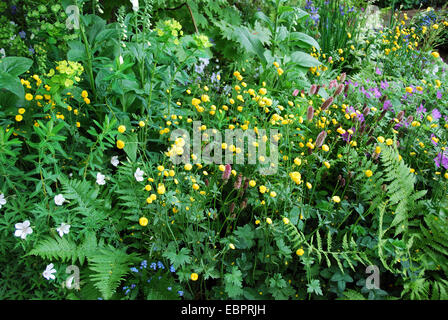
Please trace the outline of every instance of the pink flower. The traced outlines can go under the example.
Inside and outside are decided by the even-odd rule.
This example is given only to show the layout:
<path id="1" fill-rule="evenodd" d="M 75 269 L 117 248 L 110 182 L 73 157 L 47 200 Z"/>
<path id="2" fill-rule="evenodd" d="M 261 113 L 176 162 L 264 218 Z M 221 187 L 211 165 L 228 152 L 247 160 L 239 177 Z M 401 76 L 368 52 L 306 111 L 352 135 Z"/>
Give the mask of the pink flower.
<path id="1" fill-rule="evenodd" d="M 295 89 L 292 94 L 294 97 L 298 95 L 299 91 L 298 89 Z"/>
<path id="2" fill-rule="evenodd" d="M 230 164 L 226 164 L 225 167 L 225 169 L 223 173 L 222 178 L 224 180 L 228 180 L 231 174 L 231 171 L 232 169 Z"/>

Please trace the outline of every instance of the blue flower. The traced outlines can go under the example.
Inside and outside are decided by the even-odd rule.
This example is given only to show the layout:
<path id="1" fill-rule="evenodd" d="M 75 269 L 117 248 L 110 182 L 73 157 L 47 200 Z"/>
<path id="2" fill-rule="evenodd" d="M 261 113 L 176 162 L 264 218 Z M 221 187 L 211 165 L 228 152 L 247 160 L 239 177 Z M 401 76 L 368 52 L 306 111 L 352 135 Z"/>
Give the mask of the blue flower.
<path id="1" fill-rule="evenodd" d="M 25 39 L 26 36 L 26 32 L 25 31 L 21 31 L 20 30 L 19 35 L 22 39 Z"/>
<path id="2" fill-rule="evenodd" d="M 154 270 L 156 270 L 157 266 L 155 262 L 153 262 L 152 264 L 151 262 L 150 268 Z"/>
<path id="3" fill-rule="evenodd" d="M 172 287 L 170 287 L 166 288 L 170 291 L 172 290 Z"/>
<path id="4" fill-rule="evenodd" d="M 184 294 L 184 292 L 182 291 L 178 291 L 179 296 L 183 296 Z"/>
<path id="5" fill-rule="evenodd" d="M 136 285 L 135 284 L 131 284 L 131 287 L 129 288 L 134 289 Z"/>
<path id="6" fill-rule="evenodd" d="M 158 261 L 157 265 L 159 269 L 163 269 L 161 270 L 165 269 L 165 268 L 162 262 L 160 261 Z"/>
<path id="7" fill-rule="evenodd" d="M 137 268 L 133 267 L 129 269 L 133 272 L 139 273 L 137 272 L 139 272 Z"/>
<path id="8" fill-rule="evenodd" d="M 173 265 L 171 265 L 170 268 L 170 272 L 174 273 L 175 271 L 175 269 Z"/>
<path id="9" fill-rule="evenodd" d="M 141 268 L 147 268 L 147 260 L 143 260 L 141 263 Z"/>

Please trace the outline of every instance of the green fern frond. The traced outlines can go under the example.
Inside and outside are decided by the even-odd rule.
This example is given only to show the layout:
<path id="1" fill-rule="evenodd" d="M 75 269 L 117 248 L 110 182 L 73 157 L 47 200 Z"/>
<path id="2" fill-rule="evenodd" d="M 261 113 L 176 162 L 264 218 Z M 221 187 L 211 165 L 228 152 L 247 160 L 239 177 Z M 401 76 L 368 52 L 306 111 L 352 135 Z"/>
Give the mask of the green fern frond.
<path id="1" fill-rule="evenodd" d="M 120 283 L 124 278 L 126 274 L 130 271 L 130 265 L 133 259 L 133 256 L 126 253 L 125 250 L 118 249 L 108 246 L 108 247 L 98 250 L 89 257 L 89 268 L 95 273 L 90 276 L 91 280 L 95 282 L 95 286 L 101 293 L 105 299 L 109 299 L 112 297 Z"/>

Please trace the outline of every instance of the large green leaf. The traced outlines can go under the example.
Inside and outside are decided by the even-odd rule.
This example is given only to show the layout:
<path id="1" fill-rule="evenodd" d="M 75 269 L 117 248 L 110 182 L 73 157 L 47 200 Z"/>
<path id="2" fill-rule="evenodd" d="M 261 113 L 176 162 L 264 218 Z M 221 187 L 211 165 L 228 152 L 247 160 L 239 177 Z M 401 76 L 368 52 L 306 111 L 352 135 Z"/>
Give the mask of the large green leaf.
<path id="1" fill-rule="evenodd" d="M 68 42 L 69 49 L 70 48 L 67 54 L 67 58 L 71 61 L 84 61 L 86 58 L 85 47 L 81 41 L 72 41 Z"/>
<path id="2" fill-rule="evenodd" d="M 6 57 L 0 61 L 0 71 L 2 71 L 14 77 L 16 77 L 24 73 L 29 70 L 29 69 L 33 63 L 34 62 L 30 59 L 23 57 Z"/>
<path id="3" fill-rule="evenodd" d="M 301 47 L 310 48 L 314 46 L 317 50 L 320 50 L 320 47 L 317 41 L 312 37 L 304 33 L 300 32 L 292 32 L 289 37 L 289 41 L 297 41 Z"/>
<path id="4" fill-rule="evenodd" d="M 234 34 L 238 39 L 247 52 L 252 53 L 257 55 L 264 64 L 266 64 L 266 59 L 264 55 L 265 49 L 263 46 L 262 42 L 254 35 L 253 35 L 249 32 L 247 28 L 243 27 L 237 27 L 239 28 L 235 28 Z"/>
<path id="5" fill-rule="evenodd" d="M 297 52 L 292 53 L 290 58 L 292 62 L 300 66 L 307 67 L 315 67 L 321 64 L 320 62 L 309 54 L 299 51 L 295 51 Z"/>
<path id="6" fill-rule="evenodd" d="M 19 98 L 23 99 L 24 95 L 24 90 L 22 85 L 18 78 L 15 76 L 10 75 L 10 74 L 3 71 L 0 71 L 0 88 L 5 89 L 13 93 L 19 97 Z"/>

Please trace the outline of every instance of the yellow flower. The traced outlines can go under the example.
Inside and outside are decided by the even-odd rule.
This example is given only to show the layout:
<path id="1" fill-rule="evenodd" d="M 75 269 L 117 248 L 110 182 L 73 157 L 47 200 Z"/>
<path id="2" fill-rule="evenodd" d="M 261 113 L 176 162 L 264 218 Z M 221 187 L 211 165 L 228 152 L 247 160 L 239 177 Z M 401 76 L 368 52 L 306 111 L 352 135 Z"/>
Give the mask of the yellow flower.
<path id="1" fill-rule="evenodd" d="M 87 98 L 88 96 L 88 92 L 85 90 L 83 90 L 81 94 L 82 98 Z"/>
<path id="2" fill-rule="evenodd" d="M 278 68 L 277 71 L 279 76 L 281 76 L 284 72 L 285 71 L 281 68 Z"/>
<path id="3" fill-rule="evenodd" d="M 267 188 L 263 185 L 259 187 L 259 191 L 264 194 L 267 190 Z"/>
<path id="4" fill-rule="evenodd" d="M 272 220 L 270 218 L 266 218 L 266 222 L 269 224 L 272 224 Z"/>
<path id="5" fill-rule="evenodd" d="M 19 114 L 20 115 L 16 115 L 15 118 L 16 121 L 19 122 L 23 120 L 23 116 Z"/>
<path id="6" fill-rule="evenodd" d="M 381 143 L 384 143 L 385 139 L 384 137 L 380 136 L 376 139 Z"/>
<path id="7" fill-rule="evenodd" d="M 330 167 L 330 163 L 326 161 L 324 162 L 325 168 L 326 166 L 328 170 Z"/>
<path id="8" fill-rule="evenodd" d="M 190 277 L 192 281 L 194 281 L 198 280 L 198 274 L 196 273 L 192 273 Z"/>
<path id="9" fill-rule="evenodd" d="M 235 245 L 232 243 L 230 243 L 229 246 L 233 251 L 235 249 Z"/>
<path id="10" fill-rule="evenodd" d="M 151 185 L 145 185 L 145 190 L 147 191 L 151 191 L 152 188 Z"/>
<path id="11" fill-rule="evenodd" d="M 330 151 L 329 150 L 329 146 L 325 144 L 323 145 L 322 146 L 322 150 L 326 152 Z"/>
<path id="12" fill-rule="evenodd" d="M 447 172 L 445 172 L 444 176 L 447 180 L 448 178 L 448 170 Z"/>
<path id="13" fill-rule="evenodd" d="M 389 138 L 389 139 L 386 140 L 386 144 L 389 146 L 393 144 L 393 140 Z"/>
<path id="14" fill-rule="evenodd" d="M 120 133 L 124 133 L 126 131 L 126 127 L 124 125 L 120 125 L 118 128 L 118 132 Z"/>
<path id="15" fill-rule="evenodd" d="M 286 217 L 285 217 L 281 220 L 285 223 L 283 224 L 289 224 L 290 220 Z"/>
<path id="16" fill-rule="evenodd" d="M 25 98 L 27 101 L 31 101 L 33 99 L 33 95 L 29 93 L 28 92 L 25 96 Z"/>
<path id="17" fill-rule="evenodd" d="M 144 227 L 145 226 L 148 224 L 148 219 L 145 217 L 141 217 L 139 220 L 139 224 Z"/>
<path id="18" fill-rule="evenodd" d="M 162 194 L 164 194 L 166 189 L 165 190 L 165 186 L 163 184 L 159 184 L 157 189 L 157 193 Z"/>
<path id="19" fill-rule="evenodd" d="M 123 149 L 125 145 L 124 141 L 121 140 L 117 140 L 117 148 L 119 149 Z"/>
<path id="20" fill-rule="evenodd" d="M 312 189 L 312 184 L 309 182 L 307 182 L 306 185 L 308 189 Z"/>
<path id="21" fill-rule="evenodd" d="M 405 88 L 406 92 L 411 93 L 413 92 L 413 88 L 411 87 L 407 87 Z"/>
<path id="22" fill-rule="evenodd" d="M 276 197 L 276 195 L 277 195 L 275 191 L 271 191 L 270 194 L 271 197 Z"/>
<path id="23" fill-rule="evenodd" d="M 297 184 L 300 184 L 301 182 L 301 176 L 300 172 L 294 171 L 296 172 L 291 172 L 289 175 L 293 181 Z"/>
<path id="24" fill-rule="evenodd" d="M 19 114 L 24 114 L 26 110 L 25 108 L 19 108 L 18 111 Z"/>
<path id="25" fill-rule="evenodd" d="M 144 121 L 140 121 L 139 124 L 140 127 L 144 127 L 145 126 L 145 122 Z"/>
<path id="26" fill-rule="evenodd" d="M 300 166 L 301 164 L 301 159 L 300 158 L 296 158 L 295 157 L 294 162 L 297 166 Z"/>
<path id="27" fill-rule="evenodd" d="M 76 122 L 76 125 L 79 129 L 80 126 L 80 122 Z"/>
<path id="28" fill-rule="evenodd" d="M 375 149 L 375 153 L 378 154 L 382 153 L 381 152 L 381 149 L 378 145 Z"/>
<path id="29" fill-rule="evenodd" d="M 296 253 L 298 256 L 302 256 L 304 254 L 304 250 L 300 248 L 300 249 L 297 250 Z"/>
<path id="30" fill-rule="evenodd" d="M 366 170 L 365 173 L 365 174 L 367 177 L 371 177 L 373 174 L 374 173 L 370 170 Z"/>
<path id="31" fill-rule="evenodd" d="M 192 165 L 190 163 L 186 163 L 188 164 L 185 164 L 184 169 L 188 171 L 190 171 L 192 169 Z"/>
<path id="32" fill-rule="evenodd" d="M 249 184 L 251 187 L 255 187 L 256 183 L 256 181 L 255 180 L 251 180 L 250 179 Z"/>
<path id="33" fill-rule="evenodd" d="M 432 52 L 431 55 L 435 58 L 439 58 L 440 56 L 441 55 L 437 52 Z"/>
<path id="34" fill-rule="evenodd" d="M 333 196 L 332 199 L 333 202 L 338 203 L 341 201 L 340 197 L 338 196 Z"/>

